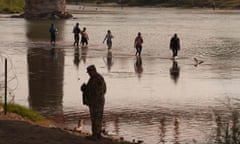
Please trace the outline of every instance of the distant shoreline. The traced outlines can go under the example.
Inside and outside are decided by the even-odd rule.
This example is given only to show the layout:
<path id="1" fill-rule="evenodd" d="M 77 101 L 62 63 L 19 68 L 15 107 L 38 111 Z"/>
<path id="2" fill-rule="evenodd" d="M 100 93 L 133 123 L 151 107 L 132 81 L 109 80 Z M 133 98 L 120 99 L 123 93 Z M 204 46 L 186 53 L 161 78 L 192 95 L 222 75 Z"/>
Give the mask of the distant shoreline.
<path id="1" fill-rule="evenodd" d="M 179 6 L 163 5 L 143 5 L 145 6 L 141 5 L 132 5 L 124 4 L 122 5 L 118 3 L 92 3 L 76 2 L 78 3 L 72 2 L 68 2 L 67 5 L 74 5 L 85 6 L 102 7 L 130 7 L 128 8 L 134 7 L 138 7 L 155 8 L 177 8 L 182 9 L 180 8 L 189 9 L 212 9 L 212 7 L 210 6 L 206 7 L 200 6 Z M 230 10 L 240 10 L 240 7 L 216 7 L 218 6 L 214 7 L 217 9 Z"/>
<path id="2" fill-rule="evenodd" d="M 189 9 L 212 9 L 211 5 L 206 6 L 194 5 L 195 6 L 187 5 L 180 5 L 178 6 L 166 3 L 162 4 L 148 5 L 140 5 L 134 4 L 136 5 L 132 5 L 128 3 L 126 3 L 121 5 L 120 3 L 108 2 L 110 3 L 104 2 L 94 2 L 90 3 L 80 2 L 67 2 L 66 6 L 67 5 L 75 5 L 84 6 L 101 7 L 134 7 L 138 7 L 155 8 L 177 8 L 182 9 L 180 8 Z M 15 11 L 11 11 L 11 9 L 9 8 L 5 8 L 1 9 L 0 7 L 0 14 L 19 14 L 24 12 L 22 11 L 23 12 Z M 240 10 L 240 6 L 233 6 L 231 7 L 227 6 L 223 6 L 219 7 L 218 6 L 214 7 L 217 9 L 230 10 Z"/>

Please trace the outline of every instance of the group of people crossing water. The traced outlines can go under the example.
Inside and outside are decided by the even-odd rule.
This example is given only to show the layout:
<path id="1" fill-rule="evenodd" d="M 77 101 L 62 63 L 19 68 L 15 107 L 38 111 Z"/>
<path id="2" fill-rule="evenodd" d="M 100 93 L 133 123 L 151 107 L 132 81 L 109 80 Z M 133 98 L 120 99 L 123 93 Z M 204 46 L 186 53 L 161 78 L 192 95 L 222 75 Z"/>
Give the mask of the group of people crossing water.
<path id="1" fill-rule="evenodd" d="M 80 42 L 83 47 L 85 46 L 86 48 L 88 45 L 89 38 L 86 27 L 84 27 L 82 31 L 78 23 L 77 22 L 73 29 L 74 38 L 74 42 L 73 45 L 78 47 Z M 172 57 L 174 58 L 178 56 L 178 52 L 180 49 L 180 40 L 176 33 L 175 33 L 171 39 L 170 38 L 170 43 L 169 47 L 172 52 Z M 141 32 L 138 32 L 136 37 L 134 40 L 134 47 L 136 50 L 135 56 L 141 56 L 142 51 L 143 47 L 142 45 L 143 43 L 143 38 Z M 50 36 L 50 40 L 51 44 L 55 45 L 56 41 L 56 35 L 58 31 L 54 24 L 51 24 L 51 27 L 49 28 Z M 112 40 L 114 37 L 110 30 L 107 30 L 107 34 L 105 36 L 103 40 L 103 42 L 104 44 L 106 40 L 106 44 L 109 51 L 112 47 Z M 80 39 L 80 34 L 81 36 L 81 42 Z"/>
<path id="2" fill-rule="evenodd" d="M 86 138 L 97 141 L 102 138 L 102 122 L 105 102 L 105 98 L 104 96 L 107 90 L 107 87 L 104 79 L 102 75 L 97 72 L 95 65 L 91 65 L 87 67 L 87 72 L 89 75 L 89 79 L 87 83 L 83 83 L 80 88 L 82 92 L 82 100 L 84 105 L 88 106 L 91 118 L 92 135 Z M 78 22 L 73 28 L 73 32 L 74 38 L 73 46 L 78 50 L 79 44 L 81 44 L 83 48 L 87 48 L 88 44 L 89 37 L 85 26 L 82 31 Z M 134 40 L 134 47 L 136 50 L 136 62 L 134 66 L 136 71 L 140 77 L 142 72 L 143 72 L 141 55 L 143 47 L 143 43 L 144 41 L 141 32 L 138 32 Z M 110 30 L 108 30 L 103 40 L 103 43 L 107 42 L 106 43 L 108 51 L 107 60 L 107 64 L 110 68 L 112 64 L 112 54 L 110 50 L 112 47 L 112 40 L 114 37 Z M 180 40 L 175 33 L 174 36 L 170 39 L 170 43 L 169 47 L 172 51 L 173 57 L 174 58 L 178 55 L 178 51 L 180 50 Z M 175 59 L 173 59 L 173 65 L 170 71 L 171 76 L 176 82 L 179 76 L 179 68 Z M 51 27 L 49 28 L 50 36 L 50 42 L 55 45 L 56 39 L 56 35 L 58 31 L 54 24 L 51 24 Z M 81 42 L 80 39 L 80 34 L 81 36 Z"/>
<path id="3" fill-rule="evenodd" d="M 76 45 L 79 46 L 80 35 L 79 37 L 80 33 L 81 35 L 81 42 L 82 46 L 86 46 L 88 45 L 88 41 L 89 39 L 88 34 L 86 30 L 86 28 L 85 26 L 81 32 L 81 30 L 79 26 L 79 23 L 76 23 L 75 27 L 73 29 L 74 37 L 74 41 L 73 45 L 76 46 Z"/>

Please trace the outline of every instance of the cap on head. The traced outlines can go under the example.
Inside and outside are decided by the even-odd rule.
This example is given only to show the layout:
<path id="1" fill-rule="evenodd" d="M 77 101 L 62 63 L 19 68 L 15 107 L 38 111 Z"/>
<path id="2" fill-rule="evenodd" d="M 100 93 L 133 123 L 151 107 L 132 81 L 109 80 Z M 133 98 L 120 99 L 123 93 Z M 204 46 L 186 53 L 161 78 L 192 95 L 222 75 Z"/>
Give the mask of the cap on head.
<path id="1" fill-rule="evenodd" d="M 87 67 L 87 72 L 96 71 L 96 69 L 95 65 L 91 65 Z"/>

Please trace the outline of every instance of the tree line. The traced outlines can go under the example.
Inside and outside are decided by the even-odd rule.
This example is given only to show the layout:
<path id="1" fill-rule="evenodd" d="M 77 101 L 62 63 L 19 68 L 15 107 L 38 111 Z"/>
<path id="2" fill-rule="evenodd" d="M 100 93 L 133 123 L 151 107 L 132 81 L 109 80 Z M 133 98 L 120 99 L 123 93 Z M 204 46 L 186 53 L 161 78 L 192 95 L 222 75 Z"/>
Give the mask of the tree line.
<path id="1" fill-rule="evenodd" d="M 91 3 L 110 3 L 112 2 L 125 4 L 127 6 L 153 6 L 172 7 L 212 7 L 214 3 L 214 5 L 219 8 L 240 8 L 240 1 L 238 0 L 66 0 L 67 2 L 86 3 L 90 2 Z"/>
<path id="2" fill-rule="evenodd" d="M 218 8 L 229 8 L 240 9 L 240 0 L 66 0 L 67 4 L 69 3 L 73 3 L 74 2 L 79 4 L 84 3 L 93 3 L 97 4 L 102 3 L 116 3 L 123 4 L 126 6 L 142 6 L 171 7 L 190 7 L 188 8 L 195 7 L 212 7 L 214 3 L 214 5 Z M 25 4 L 25 0 L 0 0 L 0 13 L 19 13 L 24 11 Z"/>

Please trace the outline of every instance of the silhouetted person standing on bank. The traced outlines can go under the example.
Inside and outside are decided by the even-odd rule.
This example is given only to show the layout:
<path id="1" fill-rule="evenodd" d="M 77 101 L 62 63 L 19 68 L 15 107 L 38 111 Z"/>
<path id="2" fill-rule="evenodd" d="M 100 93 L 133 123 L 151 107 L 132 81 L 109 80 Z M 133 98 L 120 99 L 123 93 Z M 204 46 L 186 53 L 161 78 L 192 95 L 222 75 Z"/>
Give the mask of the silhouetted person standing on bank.
<path id="1" fill-rule="evenodd" d="M 170 49 L 172 50 L 173 56 L 174 57 L 178 56 L 178 52 L 180 49 L 180 40 L 177 35 L 176 32 L 172 38 L 171 37 L 170 44 Z"/>
<path id="2" fill-rule="evenodd" d="M 79 27 L 79 23 L 76 23 L 75 27 L 73 28 L 74 38 L 74 44 L 72 45 L 76 46 L 75 45 L 79 46 L 79 42 L 80 38 L 79 35 L 81 31 Z"/>
<path id="3" fill-rule="evenodd" d="M 56 35 L 58 31 L 54 24 L 51 24 L 51 27 L 49 28 L 50 36 L 50 43 L 54 45 L 55 45 L 56 41 Z"/>
<path id="4" fill-rule="evenodd" d="M 85 99 L 84 103 L 89 107 L 91 119 L 92 129 L 92 136 L 90 137 L 89 138 L 93 140 L 97 140 L 101 138 L 102 124 L 103 113 L 104 111 L 105 98 L 104 96 L 106 92 L 106 84 L 104 79 L 97 71 L 94 65 L 91 65 L 87 67 L 87 73 L 89 74 L 90 78 L 87 84 L 84 83 L 81 87 L 81 89 L 83 92 L 83 97 L 85 97 Z"/>
<path id="5" fill-rule="evenodd" d="M 134 55 L 138 56 L 136 55 L 141 56 L 142 48 L 143 39 L 140 32 L 138 32 L 138 34 L 134 41 L 134 46 L 136 49 L 136 54 Z"/>

